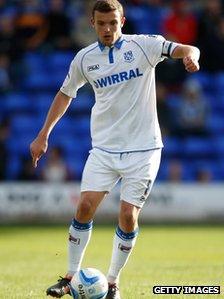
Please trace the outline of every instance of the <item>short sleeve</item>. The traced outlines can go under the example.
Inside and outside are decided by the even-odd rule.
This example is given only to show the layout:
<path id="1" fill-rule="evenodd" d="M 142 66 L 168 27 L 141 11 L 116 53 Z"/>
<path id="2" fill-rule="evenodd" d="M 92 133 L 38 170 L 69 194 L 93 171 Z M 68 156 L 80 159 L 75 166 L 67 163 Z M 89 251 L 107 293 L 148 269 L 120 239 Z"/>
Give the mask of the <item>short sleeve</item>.
<path id="1" fill-rule="evenodd" d="M 71 63 L 70 66 L 69 71 L 60 89 L 61 92 L 72 98 L 75 98 L 77 94 L 78 89 L 82 87 L 86 82 L 87 84 L 87 80 L 84 76 L 81 70 L 81 66 L 79 53 L 78 53 Z"/>
<path id="2" fill-rule="evenodd" d="M 136 41 L 142 49 L 143 50 L 145 55 L 146 55 L 149 62 L 152 67 L 155 67 L 158 63 L 166 58 L 170 57 L 174 49 L 178 44 L 175 43 L 170 41 L 167 41 L 163 36 L 159 35 L 138 35 Z"/>

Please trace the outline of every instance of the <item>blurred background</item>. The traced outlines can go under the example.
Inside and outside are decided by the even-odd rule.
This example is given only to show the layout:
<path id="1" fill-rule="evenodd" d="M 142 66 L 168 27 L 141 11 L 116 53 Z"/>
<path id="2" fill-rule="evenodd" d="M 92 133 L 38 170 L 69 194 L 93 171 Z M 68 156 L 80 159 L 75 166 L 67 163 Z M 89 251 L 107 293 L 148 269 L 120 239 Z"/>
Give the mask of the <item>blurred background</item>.
<path id="1" fill-rule="evenodd" d="M 81 89 L 66 114 L 56 127 L 50 138 L 48 154 L 40 161 L 38 169 L 33 169 L 29 152 L 29 144 L 35 137 L 42 125 L 54 96 L 60 87 L 67 73 L 71 60 L 80 49 L 96 41 L 96 36 L 90 25 L 91 9 L 94 1 L 74 0 L 0 0 L 0 189 L 0 222 L 24 220 L 34 221 L 39 215 L 53 221 L 69 218 L 72 205 L 76 204 L 79 196 L 79 185 L 83 168 L 91 145 L 89 126 L 89 119 L 95 96 L 88 85 Z M 151 199 L 152 205 L 144 211 L 146 220 L 191 220 L 224 221 L 224 192 L 223 188 L 224 176 L 224 55 L 224 1 L 218 0 L 135 0 L 123 1 L 127 21 L 123 31 L 127 34 L 161 34 L 169 40 L 198 46 L 201 51 L 201 71 L 194 74 L 188 74 L 179 60 L 167 60 L 157 66 L 157 88 L 158 114 L 163 136 L 164 146 L 163 155 L 155 189 Z M 108 208 L 115 213 L 118 199 L 118 190 L 114 190 L 113 201 L 102 207 L 103 214 L 108 213 Z"/>

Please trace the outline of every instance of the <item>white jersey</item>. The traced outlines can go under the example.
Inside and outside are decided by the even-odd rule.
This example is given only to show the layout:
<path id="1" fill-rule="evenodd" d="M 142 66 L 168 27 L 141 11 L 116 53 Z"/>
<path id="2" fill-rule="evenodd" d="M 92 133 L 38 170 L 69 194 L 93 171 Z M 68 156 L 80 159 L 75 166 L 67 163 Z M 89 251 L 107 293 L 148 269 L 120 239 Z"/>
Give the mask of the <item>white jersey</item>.
<path id="1" fill-rule="evenodd" d="M 122 35 L 120 39 L 115 43 L 113 47 L 105 47 L 99 41 L 79 51 L 71 64 L 69 72 L 60 90 L 65 94 L 72 98 L 76 97 L 77 90 L 87 82 L 91 84 L 95 93 L 95 104 L 92 109 L 91 118 L 91 128 L 92 146 L 110 152 L 117 153 L 149 150 L 162 147 L 161 134 L 158 122 L 156 104 L 155 81 L 155 66 L 166 57 L 169 57 L 177 44 L 165 40 L 162 36 L 146 35 Z"/>

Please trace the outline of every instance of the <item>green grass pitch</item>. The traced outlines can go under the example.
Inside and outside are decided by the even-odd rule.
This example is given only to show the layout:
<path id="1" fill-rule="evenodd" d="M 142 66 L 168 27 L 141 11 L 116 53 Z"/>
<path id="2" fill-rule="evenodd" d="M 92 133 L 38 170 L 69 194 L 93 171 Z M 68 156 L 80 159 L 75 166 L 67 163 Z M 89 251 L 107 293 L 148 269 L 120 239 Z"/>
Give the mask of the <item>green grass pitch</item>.
<path id="1" fill-rule="evenodd" d="M 121 287 L 122 299 L 157 299 L 172 298 L 207 299 L 224 298 L 224 226 L 141 226 L 140 234 L 133 253 L 121 276 Z M 26 299 L 31 298 L 46 299 L 45 290 L 48 286 L 55 282 L 59 275 L 63 275 L 66 271 L 67 261 L 67 226 L 42 227 L 9 226 L 11 227 L 0 227 L 0 299 Z M 95 226 L 90 244 L 86 252 L 83 267 L 95 267 L 106 273 L 109 264 L 114 227 Z M 152 295 L 152 289 L 153 285 L 221 285 L 221 295 Z M 63 298 L 71 298 L 69 295 Z"/>

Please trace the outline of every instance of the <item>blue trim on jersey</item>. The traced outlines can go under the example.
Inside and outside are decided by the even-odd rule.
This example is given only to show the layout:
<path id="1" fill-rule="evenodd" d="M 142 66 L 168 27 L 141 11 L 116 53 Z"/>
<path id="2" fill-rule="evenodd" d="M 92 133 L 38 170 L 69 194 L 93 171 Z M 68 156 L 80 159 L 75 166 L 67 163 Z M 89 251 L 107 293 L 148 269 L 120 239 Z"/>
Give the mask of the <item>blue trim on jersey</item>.
<path id="1" fill-rule="evenodd" d="M 97 48 L 98 46 L 99 45 L 96 46 L 93 48 L 84 53 L 81 60 L 81 67 L 82 73 L 84 77 L 87 81 L 88 83 L 89 81 L 85 75 L 84 73 L 83 64 L 83 60 L 86 55 L 90 52 Z"/>
<path id="2" fill-rule="evenodd" d="M 98 45 L 101 51 L 103 51 L 105 47 L 104 43 L 103 45 L 98 39 Z"/>
<path id="3" fill-rule="evenodd" d="M 86 230 L 91 230 L 93 226 L 93 221 L 91 221 L 87 223 L 81 223 L 74 219 L 73 218 L 71 225 L 72 225 L 74 229 L 83 231 Z"/>
<path id="4" fill-rule="evenodd" d="M 168 58 L 171 58 L 171 48 L 173 43 L 171 41 L 170 43 L 167 51 L 167 55 L 166 53 L 163 53 L 163 49 L 166 41 L 164 41 L 163 44 L 162 48 L 162 52 L 161 57 L 165 57 L 164 56 Z"/>
<path id="5" fill-rule="evenodd" d="M 132 42 L 133 42 L 141 49 L 147 60 L 151 67 L 154 67 L 150 61 L 149 61 L 148 57 L 143 49 L 136 41 L 132 40 Z"/>
<path id="6" fill-rule="evenodd" d="M 119 226 L 118 226 L 116 230 L 116 233 L 118 237 L 125 241 L 131 240 L 135 238 L 138 234 L 139 233 L 139 229 L 138 228 L 134 231 L 130 233 L 126 233 L 121 230 Z"/>
<path id="7" fill-rule="evenodd" d="M 124 40 L 122 35 L 115 43 L 114 46 L 118 49 L 120 49 L 122 45 Z"/>
<path id="8" fill-rule="evenodd" d="M 168 48 L 168 54 L 170 58 L 171 56 L 171 48 L 173 43 L 171 42 Z"/>
<path id="9" fill-rule="evenodd" d="M 115 48 L 120 49 L 122 45 L 124 40 L 122 35 L 119 39 L 118 37 L 118 40 L 114 43 L 114 47 L 117 47 Z M 105 45 L 98 40 L 98 45 L 101 51 L 103 51 L 105 49 Z"/>
<path id="10" fill-rule="evenodd" d="M 114 63 L 114 59 L 113 54 L 114 47 L 111 47 L 109 51 L 109 55 L 108 53 L 109 56 L 109 60 L 110 64 Z"/>
<path id="11" fill-rule="evenodd" d="M 129 153 L 144 152 L 155 150 L 163 148 L 164 147 L 160 147 L 152 148 L 143 150 L 139 150 L 123 151 L 119 152 L 117 151 L 111 151 L 98 147 L 93 147 L 93 149 L 95 148 L 104 152 L 112 154 L 120 154 Z"/>

